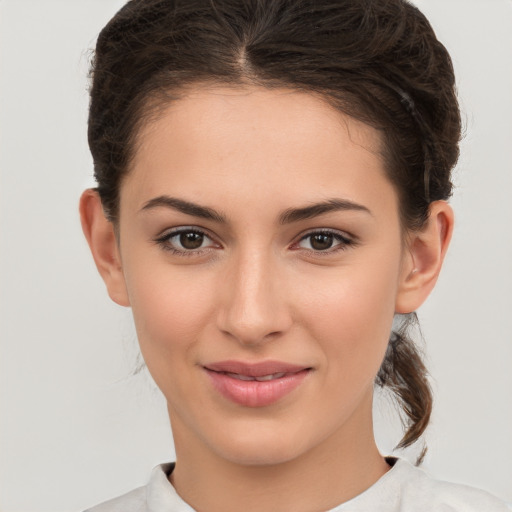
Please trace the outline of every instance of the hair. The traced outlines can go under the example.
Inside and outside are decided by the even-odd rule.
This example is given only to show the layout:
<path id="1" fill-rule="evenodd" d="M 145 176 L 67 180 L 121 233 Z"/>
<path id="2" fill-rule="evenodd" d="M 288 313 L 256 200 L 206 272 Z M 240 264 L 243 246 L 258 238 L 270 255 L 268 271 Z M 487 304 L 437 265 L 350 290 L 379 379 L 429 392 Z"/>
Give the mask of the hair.
<path id="1" fill-rule="evenodd" d="M 388 177 L 395 187 L 400 201 L 400 216 L 404 229 L 421 229 L 428 218 L 430 202 L 449 198 L 452 190 L 451 171 L 457 161 L 461 126 L 452 62 L 446 49 L 437 39 L 431 25 L 418 9 L 405 0 L 130 0 L 99 34 L 91 69 L 92 78 L 88 136 L 99 193 L 106 216 L 115 224 L 118 220 L 119 190 L 137 148 L 137 137 L 141 127 L 156 116 L 186 88 L 208 83 L 238 87 L 250 84 L 268 88 L 287 88 L 315 94 L 343 113 L 366 123 L 379 131 L 384 144 L 383 155 Z M 406 447 L 418 440 L 428 425 L 432 407 L 432 395 L 425 366 L 416 346 L 407 336 L 407 326 L 417 318 L 412 314 L 392 336 L 375 384 L 391 389 L 402 408 L 405 433 L 398 446 Z"/>

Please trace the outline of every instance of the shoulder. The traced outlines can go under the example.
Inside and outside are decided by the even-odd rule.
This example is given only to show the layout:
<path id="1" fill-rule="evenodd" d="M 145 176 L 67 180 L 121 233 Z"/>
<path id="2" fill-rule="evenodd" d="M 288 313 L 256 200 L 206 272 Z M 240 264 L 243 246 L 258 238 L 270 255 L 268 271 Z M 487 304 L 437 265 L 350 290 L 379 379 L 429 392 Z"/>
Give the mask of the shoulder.
<path id="1" fill-rule="evenodd" d="M 384 476 L 371 487 L 358 496 L 335 509 L 330 512 L 366 512 L 370 510 L 378 510 L 382 512 L 512 512 L 504 502 L 484 491 L 463 485 L 440 481 L 431 477 L 424 471 L 401 459 L 387 459 L 393 466 Z"/>
<path id="2" fill-rule="evenodd" d="M 187 504 L 182 501 L 168 480 L 168 476 L 174 467 L 173 463 L 157 465 L 153 470 L 150 479 L 147 485 L 133 490 L 123 495 L 100 504 L 85 511 L 86 512 L 152 512 L 164 510 L 167 512 L 191 512 L 192 510 Z"/>
<path id="3" fill-rule="evenodd" d="M 112 499 L 86 510 L 85 512 L 147 512 L 146 501 L 146 485 L 133 490 L 121 496 Z"/>
<path id="4" fill-rule="evenodd" d="M 424 471 L 404 461 L 399 461 L 396 474 L 400 481 L 401 496 L 400 501 L 401 506 L 398 510 L 421 512 L 425 511 L 434 512 L 510 512 L 510 508 L 502 501 L 485 491 L 464 485 L 446 482 L 432 478 Z"/>

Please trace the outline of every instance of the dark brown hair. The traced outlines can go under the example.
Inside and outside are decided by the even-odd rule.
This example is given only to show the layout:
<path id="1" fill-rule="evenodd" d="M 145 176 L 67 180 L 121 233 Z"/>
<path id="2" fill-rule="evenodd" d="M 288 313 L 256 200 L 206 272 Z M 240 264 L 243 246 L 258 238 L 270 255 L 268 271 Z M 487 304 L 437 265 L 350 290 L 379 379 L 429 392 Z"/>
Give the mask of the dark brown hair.
<path id="1" fill-rule="evenodd" d="M 399 195 L 402 222 L 405 229 L 421 229 L 429 213 L 429 205 L 433 200 L 447 199 L 451 193 L 450 173 L 457 160 L 460 135 L 460 117 L 455 91 L 454 73 L 450 57 L 420 10 L 403 0 L 130 0 L 99 34 L 92 69 L 92 83 L 88 133 L 99 193 L 107 216 L 115 223 L 117 219 L 120 185 L 136 150 L 137 135 L 141 127 L 187 87 L 206 82 L 237 86 L 253 84 L 268 88 L 285 87 L 317 94 L 341 111 L 376 128 L 382 135 L 387 172 Z M 405 434 L 399 446 L 404 447 L 414 443 L 426 429 L 431 412 L 432 398 L 425 367 L 415 345 L 406 336 L 406 325 L 415 319 L 412 315 L 391 337 L 385 358 L 376 380 L 377 385 L 390 387 L 404 410 Z"/>

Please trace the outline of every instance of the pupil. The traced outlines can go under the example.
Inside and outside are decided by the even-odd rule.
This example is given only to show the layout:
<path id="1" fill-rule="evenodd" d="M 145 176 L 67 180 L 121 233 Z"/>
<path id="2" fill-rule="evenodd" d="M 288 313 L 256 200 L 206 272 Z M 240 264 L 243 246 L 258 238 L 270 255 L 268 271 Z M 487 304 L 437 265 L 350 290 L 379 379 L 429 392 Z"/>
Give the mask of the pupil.
<path id="1" fill-rule="evenodd" d="M 328 249 L 332 246 L 333 240 L 333 235 L 327 234 L 316 234 L 312 236 L 311 245 L 314 249 L 319 250 L 324 250 Z"/>
<path id="2" fill-rule="evenodd" d="M 196 249 L 202 246 L 204 236 L 202 234 L 193 232 L 180 233 L 180 242 L 183 247 L 187 249 Z"/>

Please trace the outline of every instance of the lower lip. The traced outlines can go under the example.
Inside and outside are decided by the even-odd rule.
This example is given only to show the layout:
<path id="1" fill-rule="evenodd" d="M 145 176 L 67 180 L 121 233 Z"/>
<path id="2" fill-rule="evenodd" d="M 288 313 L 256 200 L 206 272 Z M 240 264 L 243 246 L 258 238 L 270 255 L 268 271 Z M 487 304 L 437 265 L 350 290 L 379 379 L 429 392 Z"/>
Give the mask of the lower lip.
<path id="1" fill-rule="evenodd" d="M 297 388 L 304 380 L 311 370 L 307 369 L 287 375 L 280 378 L 267 381 L 243 381 L 229 376 L 225 374 L 206 369 L 215 389 L 222 395 L 229 400 L 239 405 L 247 407 L 263 407 L 268 406 L 277 402 Z"/>

